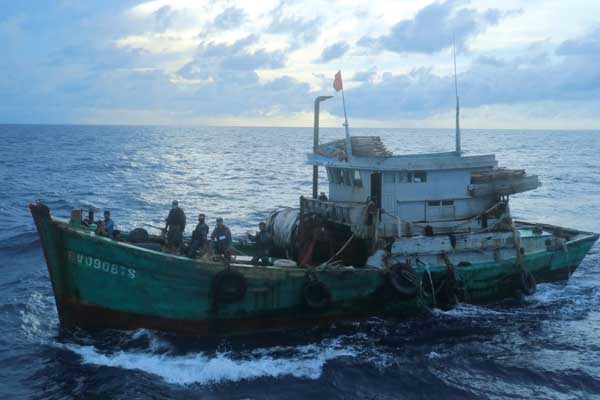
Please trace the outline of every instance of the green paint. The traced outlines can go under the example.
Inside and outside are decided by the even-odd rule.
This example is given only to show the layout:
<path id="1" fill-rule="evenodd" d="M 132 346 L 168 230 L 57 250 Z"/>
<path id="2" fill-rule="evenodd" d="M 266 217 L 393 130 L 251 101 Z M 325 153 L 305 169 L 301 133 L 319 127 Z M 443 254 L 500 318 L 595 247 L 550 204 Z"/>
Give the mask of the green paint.
<path id="1" fill-rule="evenodd" d="M 212 299 L 211 289 L 215 275 L 227 267 L 222 264 L 202 262 L 149 250 L 95 236 L 89 232 L 46 217 L 40 219 L 38 228 L 46 252 L 49 271 L 53 285 L 58 308 L 62 318 L 62 303 L 67 301 L 98 306 L 107 309 L 153 317 L 193 321 L 232 321 L 329 317 L 350 316 L 362 317 L 371 315 L 408 317 L 417 315 L 434 304 L 426 268 L 421 266 L 415 269 L 420 281 L 419 295 L 412 299 L 402 299 L 389 283 L 389 276 L 384 270 L 372 268 L 348 269 L 335 268 L 316 270 L 311 274 L 304 268 L 253 267 L 233 264 L 230 268 L 241 272 L 247 280 L 248 289 L 243 299 L 236 303 L 215 305 Z M 500 263 L 485 263 L 455 268 L 457 276 L 465 284 L 464 296 L 461 300 L 479 304 L 497 301 L 515 294 L 518 269 L 514 262 L 506 261 Z M 524 255 L 523 268 L 533 273 L 538 282 L 547 282 L 566 278 L 582 260 L 597 238 L 591 235 L 588 239 L 570 244 L 567 250 L 548 251 Z M 308 279 L 316 279 L 326 285 L 331 294 L 331 305 L 323 311 L 310 310 L 304 303 L 302 290 Z M 435 289 L 441 289 L 447 276 L 447 266 L 438 265 L 429 267 Z M 438 295 L 435 302 L 439 306 L 442 300 Z"/>

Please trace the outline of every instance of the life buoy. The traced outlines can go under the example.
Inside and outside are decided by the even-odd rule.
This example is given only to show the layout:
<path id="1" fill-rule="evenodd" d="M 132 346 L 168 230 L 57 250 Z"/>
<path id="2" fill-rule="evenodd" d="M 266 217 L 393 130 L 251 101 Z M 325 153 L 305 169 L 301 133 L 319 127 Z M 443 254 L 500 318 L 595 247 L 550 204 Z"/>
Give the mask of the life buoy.
<path id="1" fill-rule="evenodd" d="M 522 271 L 519 275 L 519 288 L 522 293 L 527 296 L 533 295 L 536 291 L 536 282 L 534 277 L 532 273 L 527 271 Z"/>
<path id="2" fill-rule="evenodd" d="M 220 272 L 214 277 L 212 284 L 212 295 L 214 300 L 218 303 L 224 303 L 226 304 L 238 302 L 245 296 L 247 289 L 247 283 L 244 275 L 237 271 L 228 269 Z"/>
<path id="3" fill-rule="evenodd" d="M 326 285 L 321 282 L 314 280 L 316 281 L 307 281 L 304 285 L 302 292 L 304 301 L 308 307 L 314 310 L 322 310 L 326 308 L 330 305 L 331 301 L 331 294 L 329 290 Z"/>
<path id="4" fill-rule="evenodd" d="M 417 274 L 415 272 L 408 264 L 400 263 L 392 266 L 389 276 L 390 276 L 390 281 L 395 290 L 404 298 L 412 298 L 417 294 L 418 280 Z"/>

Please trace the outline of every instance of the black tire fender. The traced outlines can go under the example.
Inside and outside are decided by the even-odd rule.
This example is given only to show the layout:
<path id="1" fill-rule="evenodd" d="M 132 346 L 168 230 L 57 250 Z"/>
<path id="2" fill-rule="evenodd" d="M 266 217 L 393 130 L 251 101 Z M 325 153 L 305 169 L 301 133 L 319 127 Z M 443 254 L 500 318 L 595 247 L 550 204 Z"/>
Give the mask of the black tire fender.
<path id="1" fill-rule="evenodd" d="M 147 242 L 149 239 L 149 235 L 146 229 L 142 228 L 136 228 L 129 232 L 129 234 L 127 240 L 132 243 L 138 243 Z"/>
<path id="2" fill-rule="evenodd" d="M 418 290 L 418 277 L 415 271 L 407 264 L 400 263 L 392 266 L 389 275 L 391 285 L 396 291 L 399 294 L 404 298 L 411 298 L 417 295 Z"/>
<path id="3" fill-rule="evenodd" d="M 213 278 L 212 285 L 212 297 L 215 302 L 220 303 L 228 304 L 237 302 L 243 299 L 247 291 L 247 282 L 245 276 L 238 271 L 227 269 L 220 272 Z"/>
<path id="4" fill-rule="evenodd" d="M 330 305 L 331 301 L 331 295 L 330 291 L 324 283 L 314 280 L 308 280 L 304 285 L 302 291 L 303 298 L 306 305 L 310 308 L 314 310 L 321 310 L 326 309 Z"/>
<path id="5" fill-rule="evenodd" d="M 522 293 L 527 296 L 533 295 L 536 291 L 537 287 L 535 279 L 532 273 L 527 271 L 522 271 L 519 275 L 519 288 Z"/>

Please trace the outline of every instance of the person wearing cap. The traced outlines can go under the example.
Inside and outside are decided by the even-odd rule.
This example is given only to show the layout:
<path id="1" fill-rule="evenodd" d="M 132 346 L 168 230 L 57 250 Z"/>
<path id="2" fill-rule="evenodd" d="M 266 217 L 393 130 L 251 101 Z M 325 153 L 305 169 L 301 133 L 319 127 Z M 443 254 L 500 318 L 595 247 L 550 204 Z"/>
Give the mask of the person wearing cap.
<path id="1" fill-rule="evenodd" d="M 255 240 L 256 246 L 256 252 L 254 256 L 250 262 L 254 265 L 258 265 L 260 260 L 260 264 L 264 265 L 268 265 L 269 261 L 268 259 L 272 244 L 272 240 L 271 235 L 267 232 L 266 228 L 266 224 L 264 222 L 260 222 L 258 226 L 260 230 L 253 236 L 250 237 Z"/>
<path id="2" fill-rule="evenodd" d="M 227 257 L 229 255 L 229 251 L 232 240 L 231 233 L 228 227 L 224 225 L 223 218 L 219 217 L 216 220 L 216 226 L 211 235 L 211 240 L 213 241 L 214 251 L 215 255 L 223 255 Z"/>
<path id="3" fill-rule="evenodd" d="M 172 201 L 172 207 L 166 220 L 166 224 L 165 229 L 167 232 L 167 248 L 171 250 L 179 250 L 182 244 L 183 234 L 186 224 L 186 217 L 184 211 L 180 208 L 177 200 Z"/>
<path id="4" fill-rule="evenodd" d="M 209 230 L 208 226 L 205 222 L 205 214 L 200 213 L 198 217 L 198 223 L 192 234 L 192 238 L 191 243 L 187 251 L 187 255 L 191 258 L 195 258 L 197 249 L 203 250 L 207 242 L 207 238 Z"/>

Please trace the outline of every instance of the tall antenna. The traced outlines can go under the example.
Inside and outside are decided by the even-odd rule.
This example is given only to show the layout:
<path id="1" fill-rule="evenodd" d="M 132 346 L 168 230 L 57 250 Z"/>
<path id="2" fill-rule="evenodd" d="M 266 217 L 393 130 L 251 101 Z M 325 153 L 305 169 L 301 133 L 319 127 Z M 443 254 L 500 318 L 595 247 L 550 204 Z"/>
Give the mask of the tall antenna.
<path id="1" fill-rule="evenodd" d="M 454 72 L 455 91 L 456 101 L 456 115 L 455 138 L 456 152 L 459 156 L 461 153 L 461 146 L 460 127 L 459 118 L 460 114 L 459 109 L 459 100 L 457 79 L 456 56 L 456 49 L 455 36 L 453 33 L 453 50 Z"/>

